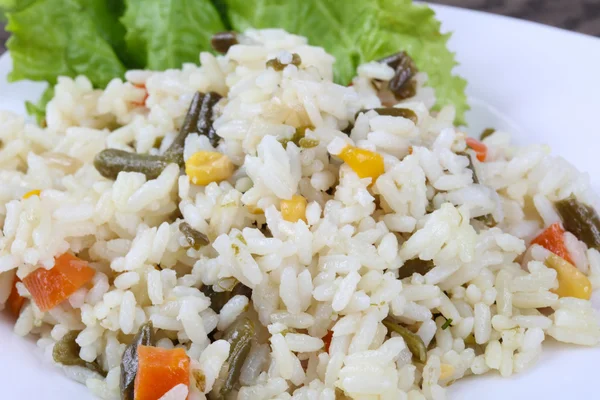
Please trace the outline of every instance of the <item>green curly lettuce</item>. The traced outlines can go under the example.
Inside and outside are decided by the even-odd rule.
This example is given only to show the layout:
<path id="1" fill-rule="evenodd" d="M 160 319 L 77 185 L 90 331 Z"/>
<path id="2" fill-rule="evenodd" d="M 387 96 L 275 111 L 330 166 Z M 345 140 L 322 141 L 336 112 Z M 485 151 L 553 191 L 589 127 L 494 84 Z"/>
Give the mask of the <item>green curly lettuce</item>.
<path id="1" fill-rule="evenodd" d="M 13 33 L 7 44 L 13 60 L 13 70 L 9 76 L 10 81 L 25 79 L 49 82 L 52 86 L 56 83 L 58 76 L 69 76 L 86 75 L 95 86 L 104 87 L 112 78 L 122 76 L 127 69 L 118 57 L 115 48 L 118 40 L 113 36 L 119 20 L 109 10 L 110 1 L 100 0 L 37 0 L 16 11 L 9 13 L 9 22 L 6 29 Z"/>
<path id="2" fill-rule="evenodd" d="M 156 70 L 163 70 L 171 68 L 180 68 L 183 63 L 188 62 L 197 63 L 199 52 L 209 50 L 211 37 L 215 33 L 226 29 L 217 10 L 209 0 L 126 0 L 127 10 L 121 20 L 127 29 L 126 40 L 129 49 L 135 60 L 149 69 Z"/>

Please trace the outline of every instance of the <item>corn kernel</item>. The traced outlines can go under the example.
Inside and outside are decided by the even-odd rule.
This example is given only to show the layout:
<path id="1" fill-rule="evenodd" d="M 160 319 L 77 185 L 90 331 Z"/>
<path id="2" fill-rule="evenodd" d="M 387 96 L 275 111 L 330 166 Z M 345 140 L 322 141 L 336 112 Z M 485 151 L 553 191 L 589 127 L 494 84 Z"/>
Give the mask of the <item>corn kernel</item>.
<path id="1" fill-rule="evenodd" d="M 339 155 L 342 160 L 349 165 L 360 178 L 365 178 L 370 177 L 373 184 L 379 176 L 384 173 L 384 161 L 382 156 L 371 151 L 350 146 L 346 146 Z"/>
<path id="2" fill-rule="evenodd" d="M 442 363 L 441 366 L 440 380 L 444 380 L 448 379 L 452 377 L 455 371 L 455 368 L 451 365 Z"/>
<path id="3" fill-rule="evenodd" d="M 185 166 L 186 173 L 193 184 L 202 185 L 207 185 L 213 182 L 219 182 L 227 179 L 232 176 L 234 169 L 234 165 L 228 157 L 218 152 L 200 151 L 195 153 L 186 161 Z"/>
<path id="4" fill-rule="evenodd" d="M 30 197 L 34 196 L 38 196 L 41 194 L 41 190 L 37 189 L 33 190 L 32 190 L 23 195 L 22 199 L 27 199 Z"/>
<path id="5" fill-rule="evenodd" d="M 558 289 L 552 291 L 560 297 L 573 297 L 588 300 L 590 299 L 592 291 L 592 285 L 587 277 L 573 265 L 562 258 L 552 253 L 545 261 L 546 266 L 557 271 L 557 278 L 559 285 Z"/>
<path id="6" fill-rule="evenodd" d="M 282 200 L 280 204 L 281 212 L 283 218 L 287 221 L 291 222 L 295 222 L 301 219 L 306 222 L 305 211 L 306 213 L 307 200 L 303 197 L 298 195 L 294 195 L 291 200 Z"/>
<path id="7" fill-rule="evenodd" d="M 264 210 L 256 206 L 252 205 L 248 205 L 247 207 L 249 212 L 254 215 L 260 215 L 264 214 Z"/>

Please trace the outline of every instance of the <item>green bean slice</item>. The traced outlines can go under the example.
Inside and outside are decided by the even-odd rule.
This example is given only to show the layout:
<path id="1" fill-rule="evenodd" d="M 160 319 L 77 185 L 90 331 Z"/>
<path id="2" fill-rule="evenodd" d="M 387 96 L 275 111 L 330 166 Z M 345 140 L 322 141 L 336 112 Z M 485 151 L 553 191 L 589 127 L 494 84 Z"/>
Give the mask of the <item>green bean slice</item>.
<path id="1" fill-rule="evenodd" d="M 457 155 L 463 156 L 467 158 L 469 162 L 467 168 L 471 170 L 472 172 L 472 179 L 474 184 L 479 184 L 480 182 L 475 169 L 472 157 L 471 156 L 468 152 L 458 152 Z"/>
<path id="2" fill-rule="evenodd" d="M 427 349 L 421 337 L 402 326 L 395 321 L 388 317 L 382 321 L 385 326 L 391 331 L 398 333 L 404 340 L 408 348 L 416 359 L 425 364 L 427 360 Z"/>
<path id="3" fill-rule="evenodd" d="M 151 321 L 149 321 L 142 325 L 131 343 L 125 348 L 120 365 L 120 382 L 121 400 L 133 400 L 134 396 L 134 385 L 138 367 L 138 357 L 137 348 L 141 345 L 150 346 L 154 345 L 153 330 L 153 325 Z"/>
<path id="4" fill-rule="evenodd" d="M 106 373 L 100 366 L 97 361 L 91 362 L 86 362 L 80 358 L 79 353 L 81 349 L 79 345 L 77 344 L 76 339 L 80 332 L 81 331 L 71 331 L 63 336 L 63 338 L 56 343 L 53 348 L 53 358 L 55 362 L 67 366 L 78 366 L 86 368 L 95 372 L 105 377 Z"/>
<path id="5" fill-rule="evenodd" d="M 214 34 L 211 40 L 211 45 L 215 51 L 224 54 L 228 51 L 230 47 L 239 43 L 237 37 L 237 33 L 230 31 L 225 32 L 221 32 Z"/>
<path id="6" fill-rule="evenodd" d="M 397 100 L 401 100 L 412 97 L 416 94 L 416 82 L 412 79 L 417 72 L 417 68 L 413 60 L 407 53 L 403 51 L 382 59 L 378 62 L 385 63 L 395 70 L 395 74 L 389 82 L 388 87 Z"/>
<path id="7" fill-rule="evenodd" d="M 420 273 L 418 274 L 424 275 L 430 270 L 434 268 L 434 263 L 430 260 L 423 260 L 416 258 L 418 259 L 412 259 L 405 261 L 404 265 L 398 270 L 399 275 L 398 278 L 403 279 L 411 276 L 415 273 Z"/>
<path id="8" fill-rule="evenodd" d="M 282 71 L 286 66 L 290 64 L 294 65 L 298 67 L 301 65 L 302 61 L 300 56 L 296 53 L 292 53 L 292 61 L 288 64 L 284 64 L 278 59 L 280 58 L 274 58 L 267 61 L 266 66 L 268 68 L 272 68 L 276 71 Z"/>
<path id="9" fill-rule="evenodd" d="M 475 218 L 475 220 L 476 220 L 482 223 L 486 226 L 492 228 L 490 227 L 494 227 L 498 224 L 497 223 L 492 214 L 487 214 Z"/>
<path id="10" fill-rule="evenodd" d="M 375 108 L 368 110 L 361 110 L 357 115 L 362 112 L 367 112 L 371 110 L 376 112 L 378 115 L 387 116 L 402 117 L 408 119 L 410 119 L 413 123 L 417 124 L 418 118 L 416 114 L 413 110 L 406 108 L 386 107 L 381 108 Z"/>
<path id="11" fill-rule="evenodd" d="M 237 295 L 243 295 L 251 299 L 252 291 L 253 290 L 238 282 L 235 285 L 232 290 L 228 291 L 217 292 L 213 289 L 211 285 L 206 285 L 200 290 L 210 299 L 211 303 L 210 308 L 217 313 L 219 313 L 225 304 L 232 298 Z"/>
<path id="12" fill-rule="evenodd" d="M 555 206 L 562 220 L 565 229 L 569 231 L 586 244 L 588 248 L 594 248 L 600 251 L 600 219 L 595 209 L 579 201 L 573 195 L 569 198 L 556 202 Z"/>
<path id="13" fill-rule="evenodd" d="M 183 152 L 186 138 L 190 134 L 196 132 L 203 99 L 205 95 L 200 92 L 196 92 L 193 97 L 178 135 L 173 141 L 169 147 L 165 152 L 165 157 L 182 166 L 184 165 Z"/>
<path id="14" fill-rule="evenodd" d="M 198 250 L 209 243 L 209 240 L 207 236 L 191 227 L 187 222 L 183 222 L 179 224 L 179 230 L 184 236 L 189 245 L 195 249 Z"/>
<path id="15" fill-rule="evenodd" d="M 488 137 L 495 133 L 497 131 L 493 128 L 486 128 L 481 134 L 480 136 L 480 140 L 483 140 Z"/>
<path id="16" fill-rule="evenodd" d="M 216 147 L 219 143 L 220 139 L 213 126 L 213 113 L 214 107 L 222 97 L 222 96 L 214 92 L 208 92 L 203 98 L 201 104 L 196 126 L 199 134 L 207 136 L 213 147 Z"/>
<path id="17" fill-rule="evenodd" d="M 252 343 L 255 339 L 255 327 L 251 320 L 247 318 L 238 318 L 226 331 L 222 338 L 230 343 L 230 352 L 227 360 L 229 367 L 223 386 L 220 391 L 221 398 L 226 398 L 227 394 L 232 391 L 239 379 L 244 362 L 250 351 Z"/>
<path id="18" fill-rule="evenodd" d="M 115 180 L 121 171 L 130 172 L 136 172 L 143 173 L 149 179 L 153 179 L 157 178 L 169 163 L 164 157 L 144 154 L 132 153 L 117 149 L 105 149 L 96 155 L 94 162 L 94 166 L 101 175 L 109 179 Z"/>

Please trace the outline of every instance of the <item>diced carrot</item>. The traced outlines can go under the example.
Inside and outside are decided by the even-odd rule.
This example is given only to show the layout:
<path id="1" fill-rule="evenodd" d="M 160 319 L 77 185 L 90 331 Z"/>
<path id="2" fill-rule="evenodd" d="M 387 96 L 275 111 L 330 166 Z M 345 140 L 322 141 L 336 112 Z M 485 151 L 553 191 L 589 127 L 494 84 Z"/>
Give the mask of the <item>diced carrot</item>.
<path id="1" fill-rule="evenodd" d="M 41 311 L 47 311 L 53 308 L 65 300 L 80 288 L 91 280 L 95 274 L 95 270 L 88 266 L 87 262 L 76 257 L 68 253 L 65 253 L 55 258 L 55 266 L 50 270 L 40 267 L 25 277 L 23 282 L 28 290 L 31 294 L 34 301 Z"/>
<path id="2" fill-rule="evenodd" d="M 13 316 L 18 317 L 21 309 L 25 300 L 25 298 L 19 295 L 16 285 L 21 280 L 16 276 L 15 276 L 11 292 L 6 302 L 6 306 Z"/>
<path id="3" fill-rule="evenodd" d="M 481 162 L 484 162 L 486 159 L 488 150 L 486 145 L 477 140 L 473 138 L 467 138 L 466 141 L 467 146 L 468 146 L 475 151 L 477 159 Z"/>
<path id="4" fill-rule="evenodd" d="M 567 249 L 565 244 L 564 237 L 565 232 L 560 223 L 554 223 L 547 228 L 532 241 L 531 244 L 536 244 L 541 246 L 572 264 L 573 262 Z"/>
<path id="5" fill-rule="evenodd" d="M 324 343 L 324 347 L 327 352 L 329 352 L 329 348 L 332 340 L 333 332 L 334 331 L 329 330 L 325 336 L 322 339 Z"/>
<path id="6" fill-rule="evenodd" d="M 147 99 L 149 96 L 148 92 L 146 89 L 146 88 L 145 84 L 136 84 L 132 85 L 138 88 L 143 89 L 144 89 L 146 93 L 144 99 L 140 102 L 132 102 L 134 105 L 139 106 L 145 106 L 145 103 Z"/>
<path id="7" fill-rule="evenodd" d="M 137 349 L 138 359 L 138 367 L 135 381 L 134 400 L 157 400 L 176 385 L 181 384 L 189 386 L 189 358 L 183 349 L 179 348 L 171 349 L 165 349 L 156 347 L 140 345 Z"/>

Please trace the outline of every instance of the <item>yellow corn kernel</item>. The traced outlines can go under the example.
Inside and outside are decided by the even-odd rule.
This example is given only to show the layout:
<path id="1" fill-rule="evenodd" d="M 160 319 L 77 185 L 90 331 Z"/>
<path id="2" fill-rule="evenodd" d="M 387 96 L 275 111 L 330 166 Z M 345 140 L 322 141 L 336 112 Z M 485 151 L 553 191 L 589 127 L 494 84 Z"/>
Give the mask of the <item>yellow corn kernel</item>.
<path id="1" fill-rule="evenodd" d="M 572 264 L 560 257 L 552 253 L 545 261 L 546 266 L 553 269 L 557 272 L 557 277 L 559 288 L 552 291 L 560 297 L 573 297 L 588 300 L 590 299 L 592 291 L 592 285 L 588 278 Z"/>
<path id="2" fill-rule="evenodd" d="M 294 195 L 291 200 L 282 200 L 280 204 L 281 212 L 283 218 L 287 221 L 291 222 L 295 222 L 301 219 L 306 222 L 306 218 L 305 216 L 307 201 L 304 197 L 298 195 Z"/>
<path id="3" fill-rule="evenodd" d="M 384 162 L 383 158 L 380 154 L 364 149 L 357 148 L 352 146 L 346 146 L 339 155 L 342 160 L 349 165 L 360 178 L 365 178 L 370 177 L 373 184 L 379 176 L 384 173 Z"/>
<path id="4" fill-rule="evenodd" d="M 264 214 L 264 210 L 256 206 L 252 205 L 248 205 L 247 207 L 249 212 L 254 215 L 259 215 Z"/>
<path id="5" fill-rule="evenodd" d="M 452 377 L 455 371 L 455 368 L 451 365 L 442 363 L 441 366 L 440 380 L 444 380 L 448 379 Z"/>
<path id="6" fill-rule="evenodd" d="M 234 173 L 234 165 L 228 157 L 218 152 L 200 151 L 195 153 L 186 161 L 185 166 L 186 173 L 193 184 L 202 185 L 207 185 L 213 182 L 219 182 L 228 179 Z"/>
<path id="7" fill-rule="evenodd" d="M 32 190 L 23 195 L 22 199 L 27 199 L 30 197 L 35 196 L 39 196 L 41 192 L 41 190 L 37 189 L 33 190 Z"/>

